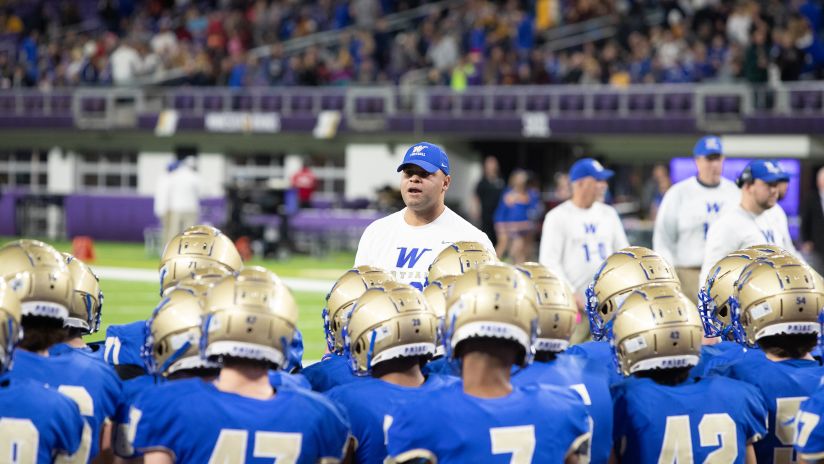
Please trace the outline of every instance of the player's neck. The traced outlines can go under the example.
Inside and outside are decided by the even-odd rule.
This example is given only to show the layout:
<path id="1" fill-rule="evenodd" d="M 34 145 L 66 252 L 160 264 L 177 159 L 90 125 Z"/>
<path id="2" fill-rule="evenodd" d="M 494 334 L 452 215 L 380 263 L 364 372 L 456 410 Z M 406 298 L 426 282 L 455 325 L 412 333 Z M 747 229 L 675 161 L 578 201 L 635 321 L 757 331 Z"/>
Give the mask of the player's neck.
<path id="1" fill-rule="evenodd" d="M 86 348 L 87 346 L 85 342 L 83 341 L 81 337 L 75 337 L 67 340 L 64 343 L 69 346 L 73 348 L 77 348 L 79 349 Z"/>
<path id="2" fill-rule="evenodd" d="M 590 202 L 584 200 L 583 198 L 577 197 L 574 194 L 570 200 L 573 204 L 575 206 L 580 209 L 587 209 L 591 208 L 594 203 L 594 201 Z"/>
<path id="3" fill-rule="evenodd" d="M 498 357 L 479 351 L 474 351 L 465 354 L 462 359 L 462 379 L 464 392 L 469 395 L 481 398 L 497 398 L 509 395 L 512 391 L 512 386 L 510 382 L 511 372 L 511 365 L 505 363 Z"/>
<path id="4" fill-rule="evenodd" d="M 406 370 L 387 373 L 379 377 L 380 380 L 395 385 L 407 387 L 420 387 L 426 380 L 421 371 L 419 365 L 415 365 Z"/>
<path id="5" fill-rule="evenodd" d="M 765 355 L 768 360 L 775 362 L 780 362 L 795 359 L 809 360 L 814 361 L 815 359 L 811 353 L 807 353 L 804 357 L 800 358 L 795 358 L 779 356 L 775 354 L 769 352 L 765 352 Z"/>
<path id="6" fill-rule="evenodd" d="M 243 396 L 262 400 L 271 398 L 275 393 L 269 381 L 267 368 L 259 365 L 239 364 L 223 367 L 214 383 L 217 389 L 221 391 L 235 393 Z"/>
<path id="7" fill-rule="evenodd" d="M 415 211 L 407 207 L 404 214 L 404 221 L 411 226 L 421 226 L 426 225 L 436 220 L 445 210 L 445 206 L 442 201 L 437 205 L 430 209 L 422 211 Z"/>

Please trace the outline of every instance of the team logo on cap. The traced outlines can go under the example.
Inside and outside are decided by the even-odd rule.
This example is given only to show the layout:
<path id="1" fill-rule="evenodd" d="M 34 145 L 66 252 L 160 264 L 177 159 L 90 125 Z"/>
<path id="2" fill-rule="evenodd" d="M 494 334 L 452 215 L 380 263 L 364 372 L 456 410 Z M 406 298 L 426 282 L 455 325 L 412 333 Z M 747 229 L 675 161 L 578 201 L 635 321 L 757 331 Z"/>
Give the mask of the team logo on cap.
<path id="1" fill-rule="evenodd" d="M 706 141 L 706 148 L 710 149 L 714 149 L 716 150 L 720 149 L 719 139 L 715 137 L 711 137 L 713 138 L 708 138 Z"/>
<path id="2" fill-rule="evenodd" d="M 426 146 L 422 145 L 417 145 L 412 148 L 412 152 L 409 156 L 425 156 L 425 153 L 422 152 L 425 150 Z"/>
<path id="3" fill-rule="evenodd" d="M 598 171 L 603 171 L 604 169 L 604 167 L 597 161 L 593 161 L 592 166 L 592 167 Z"/>
<path id="4" fill-rule="evenodd" d="M 774 174 L 779 174 L 782 172 L 781 168 L 771 161 L 768 161 L 764 163 L 765 168 L 771 173 Z"/>

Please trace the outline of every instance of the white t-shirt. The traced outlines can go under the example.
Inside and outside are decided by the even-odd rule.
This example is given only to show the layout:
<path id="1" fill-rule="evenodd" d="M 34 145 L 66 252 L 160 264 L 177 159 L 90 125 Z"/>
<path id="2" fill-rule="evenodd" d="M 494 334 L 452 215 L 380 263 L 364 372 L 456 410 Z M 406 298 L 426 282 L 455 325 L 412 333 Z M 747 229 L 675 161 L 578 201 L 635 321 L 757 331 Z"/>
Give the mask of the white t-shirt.
<path id="1" fill-rule="evenodd" d="M 800 258 L 799 254 L 793 244 L 789 233 L 786 216 L 783 211 L 774 211 L 774 207 L 758 215 L 745 210 L 739 204 L 725 209 L 723 213 L 710 228 L 707 235 L 707 244 L 699 282 L 705 282 L 709 269 L 728 254 L 739 249 L 761 244 L 772 244 L 780 246 Z"/>
<path id="2" fill-rule="evenodd" d="M 354 266 L 369 265 L 381 268 L 392 273 L 398 281 L 410 284 L 422 290 L 427 277 L 428 268 L 440 252 L 449 245 L 458 241 L 473 241 L 481 243 L 494 254 L 494 246 L 485 234 L 446 206 L 443 213 L 431 223 L 421 226 L 411 226 L 404 219 L 405 208 L 386 217 L 376 220 L 367 227 L 360 240 L 355 259 Z"/>
<path id="3" fill-rule="evenodd" d="M 175 213 L 197 213 L 200 211 L 199 200 L 200 195 L 199 193 L 200 183 L 198 175 L 195 171 L 183 163 L 168 176 L 166 191 L 168 192 L 167 207 L 168 211 Z"/>
<path id="4" fill-rule="evenodd" d="M 653 238 L 653 249 L 672 265 L 679 267 L 700 267 L 703 263 L 706 235 L 710 225 L 719 217 L 719 213 L 725 205 L 734 205 L 740 200 L 740 191 L 733 182 L 723 178 L 717 187 L 708 187 L 699 183 L 695 176 L 674 184 L 664 195 L 656 217 Z"/>
<path id="5" fill-rule="evenodd" d="M 539 262 L 566 279 L 572 285 L 576 292 L 581 292 L 588 286 L 601 263 L 612 253 L 629 245 L 619 216 L 615 209 L 600 202 L 596 202 L 588 209 L 577 208 L 571 201 L 566 201 L 548 212 L 545 217 L 540 245 Z"/>

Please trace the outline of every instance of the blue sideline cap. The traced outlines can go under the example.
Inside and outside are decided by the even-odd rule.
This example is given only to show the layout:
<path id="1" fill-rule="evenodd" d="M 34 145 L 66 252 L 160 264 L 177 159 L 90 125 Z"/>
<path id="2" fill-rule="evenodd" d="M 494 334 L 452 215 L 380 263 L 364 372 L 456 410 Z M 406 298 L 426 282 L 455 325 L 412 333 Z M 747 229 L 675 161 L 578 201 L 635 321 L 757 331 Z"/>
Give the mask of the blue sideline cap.
<path id="1" fill-rule="evenodd" d="M 790 174 L 783 169 L 777 161 L 769 160 L 755 160 L 750 162 L 745 170 L 749 168 L 752 180 L 759 179 L 767 183 L 770 183 L 790 180 Z"/>
<path id="2" fill-rule="evenodd" d="M 713 155 L 723 155 L 723 150 L 720 137 L 716 136 L 705 136 L 698 141 L 694 147 L 693 154 L 696 157 L 701 157 Z"/>
<path id="3" fill-rule="evenodd" d="M 411 164 L 417 165 L 431 174 L 440 169 L 447 175 L 449 175 L 450 169 L 448 156 L 439 146 L 426 142 L 420 142 L 409 148 L 406 152 L 403 160 L 397 169 L 398 173 L 402 170 L 404 165 Z"/>
<path id="4" fill-rule="evenodd" d="M 569 174 L 569 180 L 573 182 L 585 177 L 592 177 L 599 181 L 608 179 L 613 176 L 614 171 L 605 168 L 596 160 L 592 158 L 582 158 L 574 163 L 570 169 Z"/>

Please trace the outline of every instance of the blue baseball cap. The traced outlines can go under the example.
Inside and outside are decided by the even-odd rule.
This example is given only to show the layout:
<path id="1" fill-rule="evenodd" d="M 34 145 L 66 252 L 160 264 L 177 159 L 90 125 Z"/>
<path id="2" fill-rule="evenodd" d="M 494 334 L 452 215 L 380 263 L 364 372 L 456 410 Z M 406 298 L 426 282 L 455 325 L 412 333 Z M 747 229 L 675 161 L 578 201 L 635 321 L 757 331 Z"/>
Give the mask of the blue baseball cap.
<path id="1" fill-rule="evenodd" d="M 582 158 L 574 163 L 570 169 L 569 174 L 569 180 L 573 182 L 585 177 L 592 177 L 599 181 L 608 179 L 614 175 L 614 171 L 605 168 L 596 160 L 592 158 Z"/>
<path id="2" fill-rule="evenodd" d="M 723 155 L 723 149 L 720 137 L 716 136 L 705 136 L 698 141 L 694 147 L 693 154 L 696 157 L 701 157 L 713 155 Z"/>
<path id="3" fill-rule="evenodd" d="M 413 164 L 419 166 L 431 174 L 441 169 L 447 175 L 449 175 L 450 169 L 449 160 L 447 155 L 443 149 L 436 145 L 426 142 L 420 142 L 410 147 L 406 152 L 403 160 L 397 169 L 399 173 L 406 164 Z"/>
<path id="4" fill-rule="evenodd" d="M 790 180 L 790 174 L 783 169 L 777 161 L 769 160 L 759 160 L 752 160 L 747 166 L 744 171 L 745 172 L 749 170 L 751 179 L 754 180 L 759 179 L 767 183 L 771 183 Z"/>

